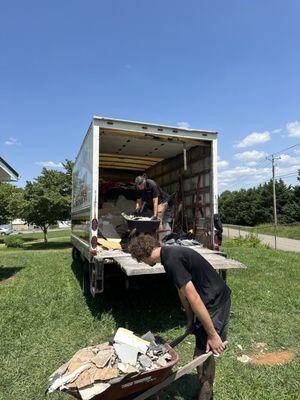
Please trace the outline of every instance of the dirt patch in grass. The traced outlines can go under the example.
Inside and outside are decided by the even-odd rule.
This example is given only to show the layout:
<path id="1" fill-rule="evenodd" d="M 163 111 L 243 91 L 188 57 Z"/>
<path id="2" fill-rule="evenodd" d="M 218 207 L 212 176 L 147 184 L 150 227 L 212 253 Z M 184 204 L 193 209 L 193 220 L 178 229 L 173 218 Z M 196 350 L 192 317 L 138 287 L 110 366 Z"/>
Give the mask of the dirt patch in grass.
<path id="1" fill-rule="evenodd" d="M 0 286 L 5 284 L 11 281 L 14 281 L 16 278 L 16 276 L 11 276 L 11 277 L 4 279 L 0 281 Z"/>
<path id="2" fill-rule="evenodd" d="M 292 361 L 295 357 L 295 353 L 291 351 L 278 351 L 280 352 L 262 353 L 251 356 L 251 360 L 250 362 L 251 364 L 260 365 L 281 365 L 286 364 Z"/>

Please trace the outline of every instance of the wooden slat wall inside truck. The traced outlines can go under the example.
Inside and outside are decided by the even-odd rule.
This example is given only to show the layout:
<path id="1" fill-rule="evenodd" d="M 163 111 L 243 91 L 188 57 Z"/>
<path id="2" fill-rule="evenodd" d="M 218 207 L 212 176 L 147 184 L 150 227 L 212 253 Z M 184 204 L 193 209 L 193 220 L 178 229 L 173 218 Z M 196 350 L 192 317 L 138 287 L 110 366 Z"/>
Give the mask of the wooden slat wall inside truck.
<path id="1" fill-rule="evenodd" d="M 182 176 L 184 191 L 184 195 L 187 215 L 190 228 L 192 228 L 195 214 L 195 202 L 198 180 L 200 176 L 200 196 L 203 212 L 203 218 L 199 212 L 197 236 L 202 243 L 209 247 L 212 247 L 212 239 L 211 234 L 208 238 L 207 233 L 211 232 L 213 209 L 212 198 L 211 167 L 212 163 L 211 158 L 211 143 L 202 142 L 204 143 L 194 147 L 187 151 L 187 170 L 184 172 L 184 166 L 183 153 L 175 157 L 164 160 L 150 168 L 146 172 L 148 177 L 156 181 L 164 191 L 170 194 L 176 192 L 179 188 L 179 184 L 180 176 Z"/>

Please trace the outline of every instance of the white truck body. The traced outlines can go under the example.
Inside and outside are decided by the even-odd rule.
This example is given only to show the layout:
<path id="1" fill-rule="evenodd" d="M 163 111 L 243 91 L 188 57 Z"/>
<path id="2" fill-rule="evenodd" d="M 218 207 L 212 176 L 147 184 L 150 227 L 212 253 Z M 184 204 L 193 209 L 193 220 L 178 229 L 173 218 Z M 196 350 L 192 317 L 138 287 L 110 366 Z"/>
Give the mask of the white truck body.
<path id="1" fill-rule="evenodd" d="M 163 190 L 171 194 L 176 191 L 180 174 L 182 181 L 187 217 L 189 221 L 193 220 L 194 207 L 197 185 L 200 185 L 202 216 L 199 220 L 200 232 L 207 247 L 213 249 L 213 216 L 217 211 L 217 132 L 198 130 L 100 117 L 94 116 L 90 125 L 75 162 L 73 173 L 72 219 L 72 230 L 71 239 L 75 253 L 85 259 L 89 265 L 87 273 L 89 275 L 92 294 L 102 292 L 104 287 L 104 268 L 106 264 L 117 263 L 126 275 L 157 273 L 164 273 L 162 266 L 154 268 L 139 264 L 131 258 L 129 254 L 121 251 L 98 251 L 97 240 L 99 197 L 99 183 L 102 178 L 120 180 L 133 181 L 135 176 L 145 172 L 149 178 L 155 180 Z M 219 260 L 214 267 L 220 269 L 230 268 L 229 264 L 225 265 L 227 260 L 222 257 L 222 268 Z M 203 248 L 202 253 L 209 254 L 210 250 Z M 234 269 L 241 265 L 235 262 Z M 215 257 L 216 253 L 211 251 Z"/>

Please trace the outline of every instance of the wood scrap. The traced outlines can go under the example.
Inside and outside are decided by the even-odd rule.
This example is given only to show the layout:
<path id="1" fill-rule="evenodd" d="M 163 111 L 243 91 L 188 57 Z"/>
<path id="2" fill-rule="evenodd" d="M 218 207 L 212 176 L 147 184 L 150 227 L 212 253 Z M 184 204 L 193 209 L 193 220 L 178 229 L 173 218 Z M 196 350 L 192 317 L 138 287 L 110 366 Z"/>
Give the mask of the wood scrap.
<path id="1" fill-rule="evenodd" d="M 118 243 L 113 241 L 107 240 L 103 238 L 98 238 L 97 242 L 103 247 L 106 249 L 111 250 L 119 250 L 121 249 L 121 245 Z"/>

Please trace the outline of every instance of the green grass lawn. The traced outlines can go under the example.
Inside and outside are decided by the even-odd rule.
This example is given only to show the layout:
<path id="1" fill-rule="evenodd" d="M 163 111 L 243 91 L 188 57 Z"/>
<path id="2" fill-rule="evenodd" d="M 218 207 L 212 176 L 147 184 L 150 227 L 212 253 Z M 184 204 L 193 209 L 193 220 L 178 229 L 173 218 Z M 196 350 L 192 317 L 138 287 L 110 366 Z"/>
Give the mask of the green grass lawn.
<path id="1" fill-rule="evenodd" d="M 170 340 L 185 330 L 185 317 L 181 310 L 175 289 L 165 280 L 150 279 L 133 282 L 135 288 L 126 293 L 119 281 L 108 281 L 107 292 L 95 301 L 82 295 L 80 286 L 81 269 L 79 264 L 72 264 L 68 237 L 58 239 L 52 238 L 48 245 L 26 242 L 26 249 L 10 249 L 0 246 L 0 329 L 1 333 L 0 350 L 0 400 L 40 400 L 44 398 L 44 391 L 49 375 L 80 348 L 105 341 L 114 334 L 117 327 L 126 325 L 138 334 L 151 330 Z M 229 336 L 229 348 L 217 361 L 217 375 L 215 389 L 216 399 L 229 400 L 288 400 L 299 399 L 300 384 L 299 347 L 299 300 L 300 284 L 299 273 L 300 255 L 281 251 L 233 248 L 228 250 L 230 255 L 249 266 L 247 270 L 229 272 L 228 283 L 232 289 L 234 316 L 231 321 Z M 265 342 L 270 352 L 289 348 L 297 354 L 296 359 L 288 364 L 280 366 L 255 366 L 245 365 L 237 361 L 237 356 L 243 354 L 252 355 L 257 342 Z M 161 400 L 172 399 L 181 400 L 189 398 L 197 388 L 196 374 L 190 374 L 172 385 L 161 396 Z M 180 366 L 192 359 L 194 340 L 191 335 L 178 347 Z M 54 400 L 71 398 L 63 393 L 50 395 Z M 240 350 L 236 345 L 241 345 L 244 350 Z"/>
<path id="2" fill-rule="evenodd" d="M 270 224 L 266 224 L 260 225 L 253 227 L 233 225 L 226 225 L 228 224 L 224 225 L 224 232 L 226 235 L 226 228 L 227 226 L 234 229 L 239 229 L 251 232 L 255 234 L 259 233 L 262 234 L 270 235 L 274 235 L 274 226 Z M 300 240 L 300 224 L 294 223 L 296 224 L 286 225 L 278 225 L 277 230 L 277 235 L 281 237 L 285 237 L 287 238 Z"/>

